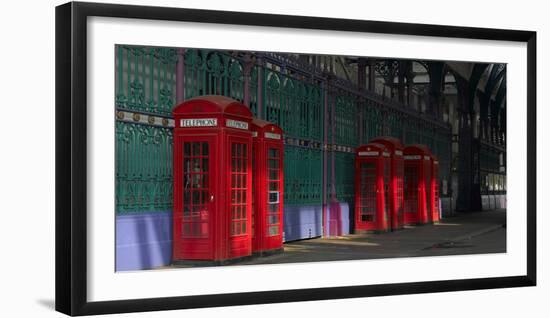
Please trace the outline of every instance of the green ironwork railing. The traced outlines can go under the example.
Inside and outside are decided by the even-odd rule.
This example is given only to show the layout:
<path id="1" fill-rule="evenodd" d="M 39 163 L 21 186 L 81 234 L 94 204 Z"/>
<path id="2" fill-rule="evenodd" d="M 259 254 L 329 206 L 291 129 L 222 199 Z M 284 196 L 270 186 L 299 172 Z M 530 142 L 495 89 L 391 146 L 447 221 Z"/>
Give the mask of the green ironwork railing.
<path id="1" fill-rule="evenodd" d="M 362 134 L 362 139 L 363 143 L 368 143 L 372 139 L 383 135 L 383 120 L 381 111 L 378 108 L 368 104 L 369 103 L 362 101 L 364 102 L 360 102 L 359 106 L 362 111 L 362 122 L 361 126 L 362 130 L 360 133 Z"/>
<path id="2" fill-rule="evenodd" d="M 208 94 L 224 95 L 244 102 L 246 91 L 250 108 L 254 115 L 277 124 L 283 128 L 286 137 L 304 141 L 305 145 L 299 144 L 285 144 L 285 204 L 322 204 L 323 173 L 329 174 L 328 190 L 332 189 L 330 174 L 332 155 L 328 156 L 328 171 L 323 171 L 323 147 L 309 147 L 309 143 L 323 144 L 324 123 L 325 87 L 321 84 L 325 79 L 304 76 L 271 63 L 259 62 L 245 62 L 237 55 L 222 51 L 194 49 L 187 49 L 183 52 L 184 64 L 183 82 L 185 99 Z M 127 123 L 117 119 L 116 128 L 116 193 L 117 213 L 170 210 L 172 205 L 172 133 L 169 127 L 158 127 L 141 123 Z M 449 180 L 451 152 L 450 145 L 450 131 L 433 125 L 426 121 L 395 110 L 385 108 L 383 103 L 350 89 L 340 87 L 329 92 L 329 113 L 328 142 L 343 146 L 349 150 L 378 136 L 387 135 L 402 139 L 404 144 L 421 143 L 427 144 L 440 159 L 440 178 Z M 115 106 L 119 110 L 169 117 L 176 101 L 176 66 L 181 56 L 177 49 L 116 45 L 116 69 Z M 352 203 L 354 192 L 354 153 L 337 150 L 334 154 L 334 187 L 337 200 Z M 249 69 L 248 79 L 246 74 L 245 69 Z"/>
<path id="3" fill-rule="evenodd" d="M 227 96 L 242 102 L 244 89 L 243 67 L 240 62 L 228 54 L 222 52 L 205 50 L 191 49 L 185 50 L 185 77 L 184 75 L 185 95 L 186 99 L 202 95 L 222 95 Z"/>
<path id="4" fill-rule="evenodd" d="M 284 170 L 285 177 L 284 182 L 284 196 L 285 204 L 322 204 L 322 179 L 323 177 L 322 150 L 309 149 L 297 146 L 285 145 Z"/>
<path id="5" fill-rule="evenodd" d="M 116 59 L 115 63 L 116 71 L 116 84 L 115 88 L 116 100 L 115 102 L 118 109 L 151 113 L 163 115 L 170 115 L 175 101 L 175 67 L 177 60 L 176 50 L 169 48 L 148 48 L 124 45 L 116 45 Z"/>
<path id="6" fill-rule="evenodd" d="M 311 84 L 285 75 L 273 70 L 264 69 L 264 87 L 265 105 L 264 118 L 268 121 L 278 124 L 285 131 L 285 136 L 318 141 L 322 141 L 323 131 L 323 104 L 322 89 Z"/>
<path id="7" fill-rule="evenodd" d="M 172 209 L 172 129 L 116 121 L 116 141 L 115 145 L 116 161 L 116 209 L 118 213 L 142 211 L 163 211 Z"/>
<path id="8" fill-rule="evenodd" d="M 355 153 L 335 152 L 335 186 L 336 198 L 341 202 L 346 202 L 350 204 L 354 204 L 355 188 Z M 329 183 L 329 188 L 331 186 Z"/>
<path id="9" fill-rule="evenodd" d="M 358 123 L 357 118 L 358 111 L 357 110 L 356 98 L 344 93 L 335 97 L 335 106 L 333 124 L 335 127 L 335 136 L 334 140 L 336 144 L 354 147 L 358 146 L 358 136 L 357 127 Z"/>

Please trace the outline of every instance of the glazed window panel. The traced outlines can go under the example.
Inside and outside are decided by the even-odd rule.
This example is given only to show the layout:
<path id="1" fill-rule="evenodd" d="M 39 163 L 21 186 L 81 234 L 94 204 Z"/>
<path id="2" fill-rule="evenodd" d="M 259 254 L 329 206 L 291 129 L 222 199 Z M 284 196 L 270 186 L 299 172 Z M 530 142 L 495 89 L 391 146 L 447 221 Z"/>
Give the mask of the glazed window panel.
<path id="1" fill-rule="evenodd" d="M 431 196 L 431 169 L 426 169 L 425 167 L 425 180 L 424 185 L 425 189 L 424 194 L 425 192 L 425 202 L 430 202 Z M 430 215 L 432 214 L 433 206 L 432 204 L 428 204 L 426 205 L 427 209 L 427 213 Z"/>
<path id="2" fill-rule="evenodd" d="M 207 157 L 208 153 L 208 142 L 184 142 L 183 147 L 183 209 L 182 232 L 182 237 L 203 238 L 208 237 L 208 227 L 209 211 L 208 198 L 210 192 L 208 178 L 209 178 L 208 167 L 209 162 Z"/>
<path id="3" fill-rule="evenodd" d="M 280 172 L 281 174 L 280 165 L 280 151 L 275 148 L 268 148 L 268 177 L 267 182 L 268 182 L 267 215 L 267 236 L 274 236 L 280 234 L 280 222 L 279 218 L 280 204 Z"/>
<path id="4" fill-rule="evenodd" d="M 256 178 L 252 177 L 251 192 L 251 237 L 254 238 L 255 236 L 255 204 Z M 256 162 L 255 157 L 256 156 L 252 155 L 251 159 L 252 171 L 255 172 L 256 170 Z M 253 144 L 252 149 L 253 154 L 254 154 L 256 153 L 256 149 Z"/>
<path id="5" fill-rule="evenodd" d="M 400 215 L 403 213 L 403 195 L 404 190 L 403 175 L 404 167 L 402 164 L 398 164 L 396 168 L 396 175 L 394 176 L 396 179 L 396 184 L 397 190 L 396 188 L 397 199 L 396 206 L 397 214 Z"/>
<path id="6" fill-rule="evenodd" d="M 388 161 L 384 162 L 384 167 L 383 172 L 384 170 L 383 180 L 384 186 L 383 184 L 384 198 L 384 213 L 387 218 L 390 204 L 389 197 L 390 190 L 389 192 L 390 176 L 390 165 Z"/>
<path id="7" fill-rule="evenodd" d="M 231 182 L 231 200 L 230 204 L 231 208 L 231 236 L 245 235 L 247 232 L 246 224 L 247 224 L 246 208 L 248 199 L 246 194 L 248 187 L 247 182 L 248 170 L 247 172 L 248 162 L 248 153 L 247 144 L 235 142 L 231 144 L 231 174 L 230 178 Z"/>
<path id="8" fill-rule="evenodd" d="M 417 167 L 413 166 L 405 166 L 404 170 L 404 174 L 405 192 L 406 193 L 405 198 L 405 213 L 418 213 L 418 172 Z"/>
<path id="9" fill-rule="evenodd" d="M 376 194 L 376 164 L 371 162 L 362 162 L 360 165 L 360 206 L 359 210 L 360 212 L 360 221 L 365 222 L 371 222 L 376 220 L 376 201 L 377 203 Z"/>
<path id="10" fill-rule="evenodd" d="M 438 214 L 439 214 L 439 200 L 440 196 L 439 189 L 439 182 L 438 175 L 437 171 L 435 171 L 433 176 L 435 180 L 434 199 L 434 203 L 433 211 Z"/>

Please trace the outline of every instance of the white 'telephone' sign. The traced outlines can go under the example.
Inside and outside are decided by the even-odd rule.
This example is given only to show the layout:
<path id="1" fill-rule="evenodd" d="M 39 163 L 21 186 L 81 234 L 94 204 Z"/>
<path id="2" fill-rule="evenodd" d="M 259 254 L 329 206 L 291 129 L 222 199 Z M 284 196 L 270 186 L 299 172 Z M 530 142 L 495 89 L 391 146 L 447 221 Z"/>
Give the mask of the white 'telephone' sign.
<path id="1" fill-rule="evenodd" d="M 215 118 L 197 118 L 193 119 L 181 119 L 180 122 L 180 127 L 213 127 L 217 126 L 217 119 Z"/>

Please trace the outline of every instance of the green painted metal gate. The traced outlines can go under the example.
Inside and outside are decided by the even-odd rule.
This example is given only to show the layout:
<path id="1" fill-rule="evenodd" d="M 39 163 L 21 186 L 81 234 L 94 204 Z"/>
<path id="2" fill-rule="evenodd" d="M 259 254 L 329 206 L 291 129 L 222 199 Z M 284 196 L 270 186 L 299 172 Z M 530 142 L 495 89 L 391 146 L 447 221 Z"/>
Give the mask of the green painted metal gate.
<path id="1" fill-rule="evenodd" d="M 183 79 L 185 100 L 199 95 L 214 94 L 224 95 L 242 101 L 247 100 L 254 115 L 280 125 L 285 133 L 285 203 L 289 205 L 320 205 L 323 201 L 323 173 L 327 174 L 327 193 L 333 191 L 337 200 L 352 203 L 354 192 L 354 148 L 378 136 L 387 135 L 399 138 L 405 143 L 426 143 L 440 159 L 442 179 L 449 180 L 450 166 L 450 129 L 424 120 L 390 106 L 384 101 L 348 85 L 334 84 L 321 74 L 283 63 L 266 55 L 257 54 L 252 57 L 233 52 L 193 49 L 186 49 L 182 56 L 175 48 L 157 48 L 117 45 L 116 50 L 116 209 L 117 213 L 164 211 L 172 209 L 172 143 L 171 112 L 176 102 L 176 65 L 183 55 L 184 69 Z M 323 172 L 323 152 L 327 153 L 327 171 Z M 328 124 L 325 128 L 325 103 L 327 107 Z M 332 175 L 332 161 L 334 161 L 334 175 Z"/>

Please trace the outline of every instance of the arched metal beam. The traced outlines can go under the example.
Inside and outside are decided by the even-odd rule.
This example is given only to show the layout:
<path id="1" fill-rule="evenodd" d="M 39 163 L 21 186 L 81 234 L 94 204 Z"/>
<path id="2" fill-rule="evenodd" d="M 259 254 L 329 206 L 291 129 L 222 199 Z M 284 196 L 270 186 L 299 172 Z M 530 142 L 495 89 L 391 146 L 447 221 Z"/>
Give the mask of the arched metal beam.
<path id="1" fill-rule="evenodd" d="M 503 78 L 498 89 L 495 99 L 495 103 L 501 108 L 503 104 L 503 102 L 506 96 L 506 78 Z"/>
<path id="2" fill-rule="evenodd" d="M 428 65 L 429 87 L 429 112 L 437 118 L 439 118 L 441 114 L 440 110 L 441 98 L 443 89 L 444 79 L 444 62 L 429 62 Z"/>
<path id="3" fill-rule="evenodd" d="M 492 96 L 492 93 L 499 82 L 499 81 L 506 73 L 506 65 L 504 64 L 495 64 L 492 69 L 491 72 L 490 76 L 487 82 L 484 90 L 487 95 Z"/>
<path id="4" fill-rule="evenodd" d="M 489 64 L 485 63 L 475 63 L 474 67 L 470 76 L 469 83 L 469 93 L 468 102 L 469 112 L 473 112 L 474 99 L 475 99 L 479 82 L 482 76 Z"/>

